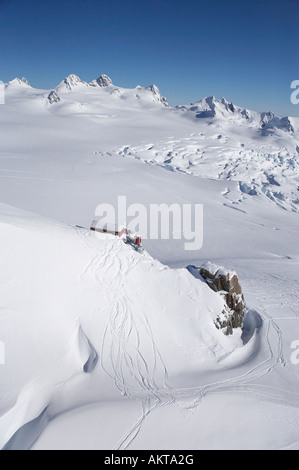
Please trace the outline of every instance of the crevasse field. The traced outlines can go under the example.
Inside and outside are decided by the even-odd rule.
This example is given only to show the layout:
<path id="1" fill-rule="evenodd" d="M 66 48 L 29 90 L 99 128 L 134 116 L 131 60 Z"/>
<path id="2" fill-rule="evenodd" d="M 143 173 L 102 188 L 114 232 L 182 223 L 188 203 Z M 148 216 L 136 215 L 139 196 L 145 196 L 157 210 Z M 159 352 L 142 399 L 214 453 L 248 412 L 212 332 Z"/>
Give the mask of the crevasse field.
<path id="1" fill-rule="evenodd" d="M 106 75 L 88 85 L 72 74 L 53 90 L 34 90 L 25 79 L 16 79 L 5 85 L 5 105 L 0 105 L 0 345 L 0 448 L 8 449 L 299 449 L 299 310 L 298 247 L 299 225 L 299 118 L 279 118 L 270 112 L 261 114 L 240 108 L 224 99 L 206 98 L 191 105 L 171 108 L 155 86 L 126 89 L 115 86 Z M 126 196 L 128 204 L 143 204 L 147 209 L 152 204 L 203 204 L 203 248 L 195 251 L 185 249 L 184 240 L 143 239 L 144 252 L 139 252 L 112 235 L 94 234 L 89 229 L 99 203 L 117 205 L 119 196 Z M 213 323 L 223 308 L 223 298 L 185 268 L 189 265 L 200 266 L 207 260 L 238 273 L 247 306 L 244 328 L 227 337 Z"/>

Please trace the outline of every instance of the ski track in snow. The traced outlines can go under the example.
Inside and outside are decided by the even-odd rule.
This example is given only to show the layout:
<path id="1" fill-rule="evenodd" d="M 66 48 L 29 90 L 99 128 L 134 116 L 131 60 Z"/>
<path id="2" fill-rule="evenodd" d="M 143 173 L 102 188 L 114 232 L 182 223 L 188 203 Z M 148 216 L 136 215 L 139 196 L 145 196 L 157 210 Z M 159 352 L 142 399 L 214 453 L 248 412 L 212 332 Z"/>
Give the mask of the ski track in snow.
<path id="1" fill-rule="evenodd" d="M 142 400 L 142 415 L 131 427 L 115 447 L 116 451 L 128 449 L 139 433 L 146 418 L 156 409 L 184 399 L 191 399 L 193 403 L 188 408 L 194 408 L 198 406 L 203 398 L 212 393 L 219 393 L 227 391 L 235 391 L 239 393 L 250 393 L 276 403 L 297 407 L 299 395 L 289 392 L 287 401 L 285 391 L 256 382 L 265 376 L 286 365 L 283 353 L 283 337 L 282 332 L 275 320 L 268 312 L 269 308 L 277 305 L 277 300 L 262 287 L 258 289 L 256 281 L 252 280 L 249 287 L 255 294 L 257 301 L 257 311 L 262 315 L 263 325 L 258 334 L 262 336 L 260 348 L 267 352 L 268 357 L 239 375 L 200 386 L 189 388 L 172 388 L 167 385 L 168 373 L 162 358 L 157 348 L 151 331 L 149 322 L 144 312 L 139 312 L 138 319 L 132 315 L 130 307 L 131 300 L 125 290 L 125 281 L 129 271 L 134 269 L 138 262 L 138 258 L 133 256 L 130 260 L 121 249 L 121 240 L 108 239 L 106 243 L 105 251 L 94 255 L 82 273 L 82 281 L 88 285 L 91 279 L 95 280 L 93 287 L 100 292 L 105 283 L 106 291 L 118 294 L 109 296 L 109 315 L 104 334 L 101 355 L 101 366 L 114 381 L 121 394 L 130 398 L 137 398 Z M 154 366 L 150 367 L 147 362 L 147 358 L 142 353 L 142 336 L 145 331 L 147 335 L 147 340 L 151 341 Z M 78 229 L 78 234 L 87 249 L 94 248 L 91 236 L 88 232 Z M 293 293 L 284 294 L 291 312 L 295 306 L 296 294 L 295 287 Z M 158 370 L 163 371 L 163 383 L 157 383 L 156 374 Z M 276 291 L 278 298 L 285 291 L 281 288 Z M 265 274 L 263 282 L 270 283 Z M 284 282 L 277 278 L 272 277 L 275 282 Z M 290 295 L 294 300 L 294 304 L 289 302 Z M 299 318 L 298 313 L 294 312 L 294 318 Z M 142 335 L 138 332 L 142 327 Z M 121 272 L 121 281 L 118 280 Z"/>
<path id="2" fill-rule="evenodd" d="M 155 409 L 163 404 L 173 402 L 174 398 L 171 393 L 164 394 L 168 388 L 166 384 L 168 376 L 167 370 L 160 354 L 156 346 L 149 322 L 144 312 L 140 311 L 138 317 L 139 327 L 130 308 L 131 300 L 125 290 L 125 281 L 128 274 L 140 261 L 133 255 L 129 262 L 128 257 L 123 255 L 122 240 L 111 239 L 106 242 L 105 250 L 93 256 L 83 272 L 81 277 L 83 282 L 89 283 L 90 277 L 96 280 L 94 286 L 99 292 L 103 290 L 103 283 L 107 291 L 112 293 L 108 300 L 109 310 L 110 311 L 104 334 L 101 355 L 101 366 L 114 381 L 115 385 L 123 396 L 130 398 L 142 398 L 142 417 L 130 428 L 128 432 L 116 446 L 118 450 L 126 449 L 137 436 L 146 417 Z M 152 347 L 152 355 L 151 360 L 153 366 L 149 366 L 142 352 L 142 339 L 144 333 Z M 86 247 L 93 248 L 89 234 L 81 230 L 77 229 L 78 234 Z M 158 386 L 156 375 L 162 371 L 162 383 Z M 139 331 L 142 327 L 142 337 Z M 108 362 L 106 358 L 108 352 Z"/>

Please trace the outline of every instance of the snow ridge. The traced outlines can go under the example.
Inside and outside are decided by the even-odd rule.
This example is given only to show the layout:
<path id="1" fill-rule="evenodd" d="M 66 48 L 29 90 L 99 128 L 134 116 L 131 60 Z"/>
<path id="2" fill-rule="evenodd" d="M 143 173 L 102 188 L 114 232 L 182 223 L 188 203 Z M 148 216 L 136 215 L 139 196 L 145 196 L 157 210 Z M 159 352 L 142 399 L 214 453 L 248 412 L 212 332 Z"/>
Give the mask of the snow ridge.
<path id="1" fill-rule="evenodd" d="M 213 95 L 202 99 L 188 106 L 177 106 L 176 109 L 188 113 L 192 113 L 195 119 L 217 118 L 219 119 L 223 118 L 228 122 L 236 123 L 239 125 L 244 125 L 258 128 L 264 131 L 264 133 L 271 130 L 280 129 L 286 132 L 293 133 L 295 130 L 289 117 L 280 118 L 271 112 L 258 113 L 235 105 L 224 98 L 217 100 Z"/>
<path id="2" fill-rule="evenodd" d="M 12 85 L 13 86 L 17 85 L 30 87 L 29 81 L 25 78 L 24 77 L 22 78 L 16 78 L 10 81 L 6 84 L 6 88 L 7 87 Z"/>

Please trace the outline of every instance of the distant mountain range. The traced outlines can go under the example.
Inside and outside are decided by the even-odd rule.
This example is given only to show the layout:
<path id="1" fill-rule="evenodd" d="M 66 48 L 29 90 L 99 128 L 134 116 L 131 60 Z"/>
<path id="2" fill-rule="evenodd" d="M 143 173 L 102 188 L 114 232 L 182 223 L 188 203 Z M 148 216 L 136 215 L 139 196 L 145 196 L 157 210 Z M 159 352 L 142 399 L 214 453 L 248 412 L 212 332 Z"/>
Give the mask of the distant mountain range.
<path id="1" fill-rule="evenodd" d="M 113 85 L 111 78 L 104 74 L 103 74 L 97 79 L 89 83 L 82 80 L 75 74 L 71 74 L 62 81 L 58 86 L 53 89 L 47 97 L 50 103 L 53 104 L 61 101 L 60 94 L 63 94 L 71 92 L 89 92 L 96 89 L 100 90 L 103 89 L 107 89 L 109 93 L 117 95 L 121 98 L 125 98 L 128 94 L 136 97 L 138 99 L 142 99 L 150 102 L 159 103 L 166 107 L 169 107 L 167 100 L 164 96 L 162 96 L 157 86 L 153 84 L 147 87 L 138 86 L 133 89 L 125 89 Z M 6 87 L 31 87 L 27 79 L 25 78 L 20 79 L 16 77 L 15 79 L 7 83 Z"/>
<path id="2" fill-rule="evenodd" d="M 249 110 L 238 106 L 228 101 L 224 98 L 217 100 L 213 95 L 202 99 L 192 104 L 176 106 L 176 110 L 186 113 L 196 119 L 206 119 L 223 118 L 230 122 L 251 127 L 256 127 L 260 128 L 264 135 L 268 135 L 275 130 L 279 129 L 291 133 L 295 132 L 295 122 L 296 118 L 284 117 L 279 117 L 270 111 L 261 113 Z M 142 101 L 157 103 L 162 105 L 167 108 L 170 108 L 166 97 L 162 96 L 157 86 L 153 84 L 147 87 L 137 86 L 131 89 L 122 88 L 114 85 L 110 77 L 104 74 L 89 83 L 85 82 L 74 73 L 63 79 L 59 85 L 48 92 L 46 98 L 50 104 L 54 104 L 59 103 L 63 99 L 60 95 L 72 92 L 89 93 L 93 91 L 107 92 L 122 99 L 135 98 Z M 6 88 L 19 87 L 30 87 L 29 81 L 25 78 L 16 78 L 6 84 Z M 40 90 L 41 94 L 45 96 L 45 90 Z"/>
<path id="3" fill-rule="evenodd" d="M 189 106 L 177 106 L 177 109 L 191 113 L 198 119 L 209 118 L 224 118 L 231 122 L 238 122 L 242 124 L 245 124 L 251 127 L 259 127 L 264 133 L 268 133 L 275 129 L 281 129 L 287 132 L 294 132 L 294 127 L 291 118 L 287 117 L 280 118 L 271 112 L 266 112 L 260 113 L 239 107 L 223 98 L 218 100 L 213 96 L 207 97 Z"/>

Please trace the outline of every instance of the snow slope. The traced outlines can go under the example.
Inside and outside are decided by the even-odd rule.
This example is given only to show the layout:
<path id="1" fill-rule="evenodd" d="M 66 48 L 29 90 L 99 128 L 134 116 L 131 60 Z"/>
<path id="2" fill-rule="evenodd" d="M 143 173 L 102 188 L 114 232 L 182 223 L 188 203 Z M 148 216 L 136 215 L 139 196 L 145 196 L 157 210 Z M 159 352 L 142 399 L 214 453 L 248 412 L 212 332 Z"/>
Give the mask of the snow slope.
<path id="1" fill-rule="evenodd" d="M 195 376 L 203 375 L 208 370 L 218 371 L 246 361 L 256 347 L 257 340 L 244 347 L 239 330 L 230 338 L 215 327 L 214 321 L 224 308 L 223 299 L 185 269 L 173 270 L 157 262 L 146 253 L 140 254 L 121 240 L 109 235 L 98 235 L 85 230 L 45 220 L 5 206 L 1 206 L 1 284 L 4 288 L 1 336 L 6 348 L 7 360 L 1 378 L 1 412 L 0 425 L 1 447 L 14 448 L 23 438 L 22 426 L 32 424 L 27 437 L 27 444 L 44 423 L 62 411 L 80 405 L 84 396 L 84 402 L 115 398 L 120 394 L 129 398 L 141 398 L 146 406 L 157 406 L 171 401 L 176 394 L 189 394 L 184 389 Z M 18 293 L 13 299 L 12 292 Z M 22 363 L 22 369 L 16 373 Z"/>
<path id="2" fill-rule="evenodd" d="M 155 87 L 124 89 L 116 86 L 105 76 L 88 84 L 71 75 L 53 90 L 34 90 L 25 79 L 11 81 L 6 88 L 6 105 L 0 107 L 0 197 L 1 278 L 0 340 L 6 345 L 6 365 L 0 365 L 0 439 L 2 447 L 15 448 L 54 448 L 298 448 L 298 366 L 291 361 L 292 342 L 298 339 L 298 121 L 241 109 L 225 100 L 207 98 L 190 106 L 169 108 Z M 184 251 L 184 240 L 143 240 L 146 251 L 142 256 L 111 236 L 99 238 L 79 226 L 89 227 L 99 203 L 116 204 L 120 195 L 127 197 L 128 204 L 141 203 L 148 208 L 153 203 L 204 204 L 204 245 L 200 251 Z M 244 345 L 239 332 L 228 338 L 215 328 L 213 320 L 222 307 L 221 299 L 185 269 L 188 264 L 198 266 L 208 260 L 236 271 L 240 278 L 249 311 L 242 336 L 250 341 Z"/>

